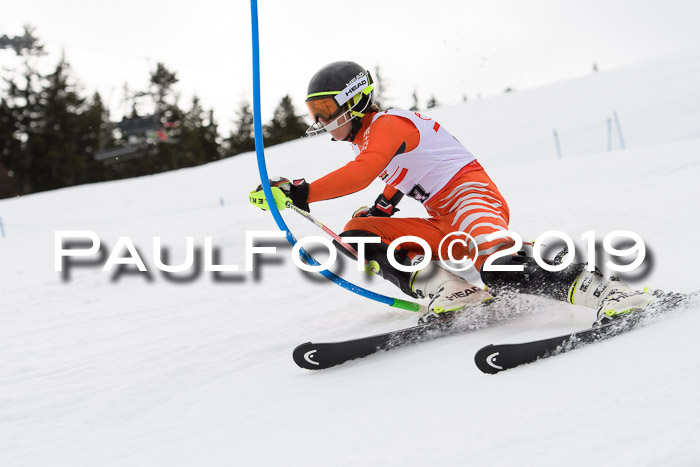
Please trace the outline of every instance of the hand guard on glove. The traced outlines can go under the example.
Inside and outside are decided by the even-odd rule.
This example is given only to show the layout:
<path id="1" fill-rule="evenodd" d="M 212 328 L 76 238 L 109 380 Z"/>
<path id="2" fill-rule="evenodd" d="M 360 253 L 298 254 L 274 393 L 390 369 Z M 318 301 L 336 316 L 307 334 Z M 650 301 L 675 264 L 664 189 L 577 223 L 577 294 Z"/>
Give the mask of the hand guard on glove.
<path id="1" fill-rule="evenodd" d="M 295 180 L 291 182 L 287 179 L 283 177 L 275 177 L 269 180 L 275 203 L 280 211 L 286 208 L 288 202 L 308 212 L 310 210 L 308 204 L 309 184 L 303 179 Z M 264 193 L 262 185 L 258 185 L 256 189 L 249 194 L 249 200 L 251 204 L 264 210 L 270 210 Z"/>
<path id="2" fill-rule="evenodd" d="M 399 210 L 396 206 L 403 197 L 403 193 L 397 191 L 392 197 L 391 199 L 387 199 L 384 194 L 380 194 L 375 201 L 374 205 L 369 207 L 367 206 L 360 208 L 354 212 L 353 217 L 390 217 Z"/>

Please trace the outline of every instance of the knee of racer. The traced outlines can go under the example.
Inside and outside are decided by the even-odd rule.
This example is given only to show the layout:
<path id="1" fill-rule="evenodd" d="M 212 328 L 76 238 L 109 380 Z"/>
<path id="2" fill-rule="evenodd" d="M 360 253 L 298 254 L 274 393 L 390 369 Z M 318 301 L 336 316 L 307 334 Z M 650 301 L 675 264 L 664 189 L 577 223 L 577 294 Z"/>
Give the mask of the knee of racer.
<path id="1" fill-rule="evenodd" d="M 497 253 L 515 246 L 515 241 L 509 237 L 503 237 L 505 238 L 500 238 L 488 243 L 480 245 L 479 252 L 474 261 L 474 265 L 477 271 L 478 271 L 483 275 L 482 269 L 489 258 L 493 255 Z M 516 254 L 512 254 L 508 255 L 502 255 L 493 261 L 493 264 L 499 264 L 510 265 L 514 261 L 518 261 L 511 259 L 515 256 L 519 256 Z"/>
<path id="2" fill-rule="evenodd" d="M 366 218 L 358 217 L 349 220 L 345 226 L 344 231 L 341 235 L 350 236 L 364 236 L 377 235 L 373 228 L 373 223 Z M 366 235 L 362 235 L 363 232 Z"/>
<path id="3" fill-rule="evenodd" d="M 353 223 L 350 221 L 346 226 L 345 230 L 339 235 L 344 240 L 348 237 L 378 237 L 380 236 L 367 230 L 357 229 L 347 229 Z M 333 242 L 337 249 L 352 259 L 356 259 L 356 257 L 346 248 L 341 245 L 334 239 Z M 369 243 L 365 249 L 365 258 L 374 259 L 369 256 L 373 251 L 373 249 Z M 357 251 L 358 247 L 357 243 L 351 242 L 347 242 L 347 244 Z"/>

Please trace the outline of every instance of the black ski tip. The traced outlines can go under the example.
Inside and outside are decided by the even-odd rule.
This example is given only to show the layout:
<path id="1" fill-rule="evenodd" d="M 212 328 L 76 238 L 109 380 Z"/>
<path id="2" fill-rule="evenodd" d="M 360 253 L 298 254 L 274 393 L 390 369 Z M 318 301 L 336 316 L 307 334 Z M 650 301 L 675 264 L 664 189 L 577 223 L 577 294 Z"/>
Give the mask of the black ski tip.
<path id="1" fill-rule="evenodd" d="M 311 370 L 323 369 L 327 367 L 322 365 L 314 359 L 317 349 L 312 342 L 307 342 L 296 347 L 293 351 L 293 361 L 301 368 Z"/>
<path id="2" fill-rule="evenodd" d="M 476 365 L 483 373 L 490 374 L 496 374 L 505 369 L 504 367 L 500 365 L 498 360 L 499 354 L 494 345 L 490 344 L 477 351 L 474 358 Z"/>

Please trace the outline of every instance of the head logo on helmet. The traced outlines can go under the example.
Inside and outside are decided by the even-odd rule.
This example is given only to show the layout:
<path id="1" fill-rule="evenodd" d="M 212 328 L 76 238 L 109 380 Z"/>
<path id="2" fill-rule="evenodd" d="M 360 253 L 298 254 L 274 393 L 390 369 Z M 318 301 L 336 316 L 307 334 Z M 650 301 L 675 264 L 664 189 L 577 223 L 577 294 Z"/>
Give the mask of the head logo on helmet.
<path id="1" fill-rule="evenodd" d="M 353 127 L 357 126 L 357 122 L 365 115 L 365 110 L 369 108 L 372 102 L 374 83 L 369 72 L 356 63 L 348 61 L 339 61 L 327 65 L 319 70 L 310 80 L 307 93 L 306 104 L 315 123 L 305 133 L 310 136 L 333 130 L 349 122 L 353 122 Z M 344 119 L 343 123 L 337 124 L 338 118 L 344 114 L 349 118 Z"/>

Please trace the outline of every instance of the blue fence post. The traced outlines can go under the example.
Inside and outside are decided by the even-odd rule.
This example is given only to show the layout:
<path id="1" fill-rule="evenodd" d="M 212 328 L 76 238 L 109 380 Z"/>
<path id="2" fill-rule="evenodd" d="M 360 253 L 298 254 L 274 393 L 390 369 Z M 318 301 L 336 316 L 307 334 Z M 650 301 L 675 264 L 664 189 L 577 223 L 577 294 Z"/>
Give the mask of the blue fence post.
<path id="1" fill-rule="evenodd" d="M 5 239 L 5 234 L 3 222 L 2 223 L 2 219 L 0 216 L 0 233 L 3 239 L 4 237 Z"/>
<path id="2" fill-rule="evenodd" d="M 625 150 L 625 146 L 622 133 L 621 126 L 617 113 L 613 110 L 613 115 L 615 120 L 616 126 L 619 136 L 621 149 Z"/>
<path id="3" fill-rule="evenodd" d="M 612 120 L 609 116 L 607 119 L 607 150 L 609 153 L 612 149 Z"/>
<path id="4" fill-rule="evenodd" d="M 562 157 L 559 140 L 557 131 L 558 130 L 554 129 L 553 130 L 554 139 L 557 153 L 559 159 L 562 159 Z"/>

